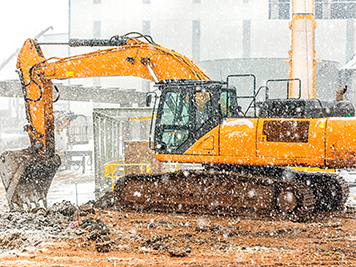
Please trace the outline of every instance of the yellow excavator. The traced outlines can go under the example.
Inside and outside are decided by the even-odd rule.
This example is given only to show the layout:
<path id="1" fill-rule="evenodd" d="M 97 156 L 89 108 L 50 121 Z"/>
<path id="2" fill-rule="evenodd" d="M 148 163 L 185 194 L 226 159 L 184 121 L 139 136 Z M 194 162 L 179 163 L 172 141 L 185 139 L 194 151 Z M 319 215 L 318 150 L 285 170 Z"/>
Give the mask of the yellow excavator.
<path id="1" fill-rule="evenodd" d="M 230 81 L 233 77 L 249 77 L 255 82 L 254 74 L 230 75 L 225 82 L 211 80 L 191 61 L 178 53 L 155 44 L 149 36 L 125 36 L 115 36 L 108 40 L 70 40 L 68 46 L 113 46 L 111 48 L 66 58 L 45 58 L 37 41 L 28 39 L 19 53 L 17 65 L 24 93 L 28 122 L 27 130 L 31 139 L 31 147 L 25 150 L 4 152 L 0 157 L 0 172 L 6 191 L 6 195 L 11 209 L 27 207 L 38 204 L 41 199 L 45 205 L 48 188 L 60 163 L 54 150 L 52 98 L 52 79 L 101 76 L 134 76 L 155 81 L 160 95 L 154 124 L 153 149 L 158 160 L 166 162 L 190 162 L 203 164 L 204 171 L 191 171 L 187 170 L 170 173 L 125 176 L 116 183 L 114 193 L 117 205 L 141 209 L 207 212 L 239 215 L 245 213 L 272 216 L 282 219 L 301 220 L 316 212 L 333 212 L 343 208 L 349 193 L 349 187 L 345 180 L 336 173 L 322 171 L 306 172 L 286 167 L 304 167 L 325 170 L 336 168 L 356 168 L 356 125 L 355 110 L 351 103 L 346 101 L 321 101 L 313 98 L 314 85 L 309 83 L 313 78 L 309 68 L 305 77 L 303 68 L 299 68 L 301 79 L 295 76 L 294 56 L 300 57 L 304 49 L 290 51 L 290 76 L 287 80 L 287 96 L 280 99 L 269 99 L 269 80 L 265 87 L 265 101 L 256 101 L 262 90 L 254 87 L 249 96 L 239 96 Z M 312 12 L 301 5 L 293 8 L 292 29 L 304 29 L 306 44 L 310 46 L 309 38 L 315 27 Z M 248 98 L 250 103 L 245 110 L 239 105 L 240 100 Z M 307 60 L 314 69 L 315 58 L 307 56 Z"/>
<path id="2" fill-rule="evenodd" d="M 72 47 L 85 46 L 110 46 L 111 48 L 66 58 L 45 58 L 43 54 L 39 43 L 35 40 L 30 39 L 26 40 L 18 55 L 17 64 L 17 70 L 19 74 L 25 102 L 28 124 L 24 127 L 30 138 L 31 146 L 27 149 L 16 151 L 5 151 L 0 157 L 0 173 L 6 192 L 6 196 L 11 209 L 21 209 L 41 205 L 47 206 L 46 199 L 49 188 L 57 169 L 60 165 L 60 158 L 55 152 L 53 104 L 59 97 L 59 90 L 52 84 L 51 79 L 62 79 L 99 76 L 134 76 L 139 77 L 157 82 L 168 79 L 189 79 L 206 80 L 210 79 L 192 61 L 178 53 L 155 44 L 150 37 L 134 33 L 121 36 L 116 36 L 106 40 L 85 40 L 71 39 L 68 44 Z"/>

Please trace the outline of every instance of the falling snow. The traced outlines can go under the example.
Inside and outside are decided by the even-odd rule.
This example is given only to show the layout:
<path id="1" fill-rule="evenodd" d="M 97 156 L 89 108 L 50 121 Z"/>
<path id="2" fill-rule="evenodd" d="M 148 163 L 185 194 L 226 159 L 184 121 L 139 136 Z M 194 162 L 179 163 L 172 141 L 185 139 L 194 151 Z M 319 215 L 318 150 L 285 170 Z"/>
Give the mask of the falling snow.
<path id="1" fill-rule="evenodd" d="M 240 1 L 194 0 L 175 1 L 159 0 L 126 1 L 122 0 L 62 1 L 54 3 L 13 0 L 3 4 L 2 26 L 3 47 L 0 56 L 0 174 L 3 182 L 0 186 L 0 266 L 289 266 L 356 266 L 356 171 L 355 65 L 355 34 L 356 4 L 352 1 Z M 295 81 L 286 81 L 287 76 L 300 79 L 301 96 Z"/>

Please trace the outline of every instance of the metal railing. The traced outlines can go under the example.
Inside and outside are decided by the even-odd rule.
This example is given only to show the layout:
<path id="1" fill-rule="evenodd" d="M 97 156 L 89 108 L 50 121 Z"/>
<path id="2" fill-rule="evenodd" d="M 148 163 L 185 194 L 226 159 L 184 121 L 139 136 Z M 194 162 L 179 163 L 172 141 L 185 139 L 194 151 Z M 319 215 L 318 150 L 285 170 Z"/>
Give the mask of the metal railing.
<path id="1" fill-rule="evenodd" d="M 124 160 L 116 160 L 118 161 L 114 161 L 104 164 L 104 177 L 112 179 L 112 192 L 114 188 L 114 179 L 122 178 L 125 174 L 126 170 L 126 167 L 140 167 L 140 173 L 143 173 L 145 166 L 146 173 L 150 173 L 150 164 L 143 163 L 133 164 L 126 164 Z"/>

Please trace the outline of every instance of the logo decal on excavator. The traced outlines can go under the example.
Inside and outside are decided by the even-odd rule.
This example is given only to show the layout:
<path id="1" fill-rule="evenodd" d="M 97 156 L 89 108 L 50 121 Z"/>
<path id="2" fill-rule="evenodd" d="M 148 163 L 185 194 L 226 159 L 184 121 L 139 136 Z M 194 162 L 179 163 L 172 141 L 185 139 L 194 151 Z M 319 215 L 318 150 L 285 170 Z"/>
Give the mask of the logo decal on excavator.
<path id="1" fill-rule="evenodd" d="M 74 72 L 72 71 L 66 71 L 66 77 L 73 77 L 74 76 Z"/>

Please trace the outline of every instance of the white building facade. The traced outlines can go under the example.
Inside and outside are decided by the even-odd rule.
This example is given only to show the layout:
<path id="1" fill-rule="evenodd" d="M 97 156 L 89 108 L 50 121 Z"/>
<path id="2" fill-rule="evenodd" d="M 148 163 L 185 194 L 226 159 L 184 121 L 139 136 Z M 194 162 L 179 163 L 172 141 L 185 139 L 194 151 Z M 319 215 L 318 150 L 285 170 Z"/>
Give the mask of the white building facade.
<path id="1" fill-rule="evenodd" d="M 156 43 L 185 55 L 199 65 L 200 61 L 219 59 L 246 58 L 287 58 L 290 47 L 290 32 L 289 25 L 290 19 L 291 1 L 286 0 L 125 0 L 70 0 L 70 30 L 69 34 L 71 38 L 109 38 L 114 35 L 122 35 L 129 32 L 138 32 L 151 35 Z M 315 47 L 317 59 L 336 61 L 342 66 L 351 59 L 355 51 L 355 32 L 356 0 L 315 0 L 315 15 L 317 26 L 315 33 Z M 132 83 L 126 83 L 129 88 L 138 88 L 146 84 L 131 78 Z M 92 83 L 108 87 L 112 81 L 106 82 L 102 79 L 96 79 Z M 84 49 L 78 48 L 72 48 L 71 54 L 81 53 Z"/>

